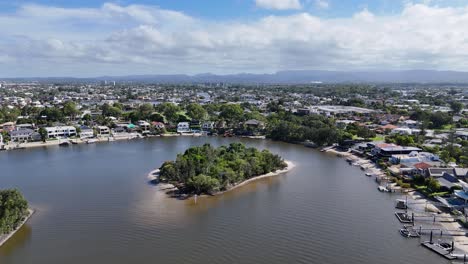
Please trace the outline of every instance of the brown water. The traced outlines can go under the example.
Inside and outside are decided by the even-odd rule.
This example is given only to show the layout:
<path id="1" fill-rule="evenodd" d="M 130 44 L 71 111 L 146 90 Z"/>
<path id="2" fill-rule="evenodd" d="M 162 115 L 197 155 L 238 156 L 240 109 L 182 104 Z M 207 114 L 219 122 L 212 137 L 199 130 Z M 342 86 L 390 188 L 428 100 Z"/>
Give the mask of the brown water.
<path id="1" fill-rule="evenodd" d="M 180 138 L 160 138 L 59 148 L 33 149 L 0 153 L 0 188 L 18 187 L 38 212 L 7 244 L 0 248 L 0 264 L 32 264 L 171 263 L 421 263 L 446 263 L 443 259 L 421 247 L 418 240 L 411 240 L 401 237 L 398 232 L 400 225 L 393 216 L 395 195 L 379 193 L 374 181 L 364 176 L 362 171 L 349 165 L 342 159 L 300 146 L 262 140 L 240 140 L 249 145 L 268 149 L 295 163 L 296 167 L 285 175 L 260 180 L 218 197 L 199 198 L 198 202 L 169 199 L 154 186 L 148 183 L 147 173 L 166 160 L 170 160 L 190 146 L 208 143 L 215 145 L 229 144 L 239 139 L 178 137 Z"/>

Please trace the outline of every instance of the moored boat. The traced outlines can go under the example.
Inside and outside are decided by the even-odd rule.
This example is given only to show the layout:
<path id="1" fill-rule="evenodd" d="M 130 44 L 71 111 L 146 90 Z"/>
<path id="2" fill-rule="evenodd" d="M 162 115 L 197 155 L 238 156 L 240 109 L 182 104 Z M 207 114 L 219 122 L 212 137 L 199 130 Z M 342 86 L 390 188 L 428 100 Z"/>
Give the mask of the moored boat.
<path id="1" fill-rule="evenodd" d="M 378 190 L 382 192 L 389 192 L 389 189 L 387 187 L 383 186 L 379 185 L 381 186 L 378 186 Z"/>
<path id="2" fill-rule="evenodd" d="M 93 144 L 97 142 L 97 139 L 89 139 L 85 142 L 88 144 Z"/>
<path id="3" fill-rule="evenodd" d="M 59 145 L 60 146 L 66 146 L 64 147 L 69 146 L 72 144 L 70 141 L 69 141 L 62 141 L 64 142 L 60 142 Z"/>

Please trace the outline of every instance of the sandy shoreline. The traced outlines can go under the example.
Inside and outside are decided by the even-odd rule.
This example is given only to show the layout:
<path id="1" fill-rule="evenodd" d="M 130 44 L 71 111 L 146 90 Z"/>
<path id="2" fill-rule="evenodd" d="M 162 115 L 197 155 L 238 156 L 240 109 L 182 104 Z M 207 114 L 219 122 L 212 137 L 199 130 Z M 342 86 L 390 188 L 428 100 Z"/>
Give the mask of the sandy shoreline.
<path id="1" fill-rule="evenodd" d="M 28 209 L 29 214 L 20 224 L 17 228 L 8 234 L 2 235 L 0 235 L 0 247 L 4 244 L 12 237 L 13 237 L 16 232 L 21 229 L 21 228 L 31 217 L 35 212 L 36 211 L 32 209 Z"/>
<path id="2" fill-rule="evenodd" d="M 213 195 L 220 195 L 231 191 L 248 184 L 255 181 L 265 178 L 276 176 L 288 172 L 295 167 L 295 165 L 292 161 L 284 160 L 287 165 L 287 167 L 281 170 L 279 170 L 262 175 L 257 176 L 246 180 L 235 185 L 229 189 L 221 192 L 216 193 Z"/>
<path id="3" fill-rule="evenodd" d="M 199 195 L 199 197 L 202 196 L 214 196 L 221 195 L 223 194 L 231 191 L 255 181 L 266 178 L 280 175 L 290 171 L 291 170 L 296 166 L 292 161 L 285 160 L 287 167 L 281 170 L 279 170 L 265 174 L 254 177 L 241 182 L 240 183 L 233 186 L 227 190 L 218 192 L 213 194 L 214 195 Z M 158 183 L 157 186 L 159 186 L 161 191 L 175 190 L 176 188 L 174 185 L 166 183 Z M 153 180 L 157 179 L 157 174 L 159 171 L 159 169 L 155 169 L 148 173 L 147 177 L 149 180 Z"/>

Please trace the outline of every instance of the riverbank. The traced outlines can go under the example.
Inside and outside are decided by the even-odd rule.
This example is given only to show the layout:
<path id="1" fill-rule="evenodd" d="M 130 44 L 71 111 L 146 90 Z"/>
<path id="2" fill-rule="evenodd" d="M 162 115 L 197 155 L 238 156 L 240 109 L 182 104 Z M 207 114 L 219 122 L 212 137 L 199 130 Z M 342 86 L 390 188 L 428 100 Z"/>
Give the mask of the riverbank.
<path id="1" fill-rule="evenodd" d="M 108 137 L 104 136 L 93 138 L 87 138 L 83 139 L 79 138 L 71 138 L 60 140 L 52 140 L 44 142 L 40 141 L 36 142 L 16 143 L 12 143 L 3 145 L 4 149 L 0 149 L 1 150 L 9 151 L 14 150 L 35 148 L 44 147 L 50 147 L 57 146 L 65 141 L 67 141 L 73 144 L 88 144 L 89 142 L 96 143 L 114 142 L 115 141 L 128 140 L 148 138 L 159 137 L 201 137 L 206 135 L 199 133 L 169 133 L 157 135 L 143 135 L 136 133 L 129 133 L 125 134 L 120 134 Z M 265 137 L 247 137 L 254 139 L 265 139 Z"/>
<path id="2" fill-rule="evenodd" d="M 109 142 L 124 140 L 130 140 L 135 139 L 140 137 L 134 134 L 124 135 L 111 137 L 107 137 L 85 138 L 84 139 L 78 138 L 73 138 L 57 140 L 52 140 L 44 142 L 40 141 L 41 142 L 30 142 L 14 144 L 10 144 L 4 145 L 6 151 L 12 150 L 25 149 L 44 147 L 48 147 L 57 146 L 64 142 L 68 142 L 71 144 L 89 144 Z"/>
<path id="3" fill-rule="evenodd" d="M 250 178 L 235 185 L 224 191 L 217 192 L 211 195 L 199 195 L 202 196 L 217 196 L 234 190 L 255 181 L 266 178 L 280 175 L 290 171 L 296 166 L 292 161 L 284 160 L 287 165 L 284 169 Z M 158 186 L 160 190 L 164 191 L 169 194 L 174 192 L 178 190 L 173 184 L 163 183 L 157 182 L 158 177 L 159 169 L 156 169 L 148 173 L 147 177 L 150 181 L 154 183 L 155 181 Z M 186 199 L 191 197 L 194 195 L 187 195 Z"/>
<path id="4" fill-rule="evenodd" d="M 21 229 L 21 228 L 31 217 L 35 212 L 36 211 L 32 209 L 28 209 L 28 213 L 29 213 L 27 217 L 25 217 L 25 218 L 16 229 L 7 234 L 1 235 L 0 236 L 0 247 L 4 244 L 12 237 L 13 237 L 16 232 Z"/>

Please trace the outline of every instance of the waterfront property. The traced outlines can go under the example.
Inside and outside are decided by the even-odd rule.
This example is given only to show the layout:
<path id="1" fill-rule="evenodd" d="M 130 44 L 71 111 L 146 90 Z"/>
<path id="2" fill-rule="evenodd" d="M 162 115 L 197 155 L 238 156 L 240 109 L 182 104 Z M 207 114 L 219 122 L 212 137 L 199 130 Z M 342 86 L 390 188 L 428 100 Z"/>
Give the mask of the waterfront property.
<path id="1" fill-rule="evenodd" d="M 177 126 L 177 133 L 187 133 L 191 132 L 190 128 L 190 124 L 187 122 L 179 122 Z"/>
<path id="2" fill-rule="evenodd" d="M 97 135 L 100 136 L 109 136 L 111 135 L 111 131 L 109 127 L 105 126 L 97 126 L 96 129 Z"/>
<path id="3" fill-rule="evenodd" d="M 47 138 L 57 138 L 70 137 L 77 136 L 77 132 L 75 127 L 71 126 L 56 126 L 54 127 L 46 127 L 45 129 L 47 133 Z"/>
<path id="4" fill-rule="evenodd" d="M 30 141 L 37 140 L 37 136 L 36 137 L 32 137 L 36 134 L 35 133 L 37 134 L 34 130 L 26 128 L 25 129 L 13 130 L 9 132 L 11 142 L 17 142 Z M 38 138 L 40 141 L 40 134 Z"/>
<path id="5" fill-rule="evenodd" d="M 423 151 L 419 148 L 415 147 L 399 146 L 395 144 L 391 144 L 383 143 L 380 144 L 368 143 L 373 149 L 371 150 L 372 154 L 378 157 L 387 158 L 389 158 L 393 155 L 411 154 L 411 153 Z"/>

